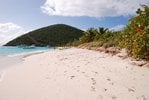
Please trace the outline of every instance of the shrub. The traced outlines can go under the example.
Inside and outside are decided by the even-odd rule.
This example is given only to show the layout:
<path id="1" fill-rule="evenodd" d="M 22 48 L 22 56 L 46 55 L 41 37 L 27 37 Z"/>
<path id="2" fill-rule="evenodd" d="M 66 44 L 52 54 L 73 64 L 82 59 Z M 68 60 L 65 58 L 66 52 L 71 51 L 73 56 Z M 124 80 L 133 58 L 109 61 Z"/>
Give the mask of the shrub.
<path id="1" fill-rule="evenodd" d="M 139 8 L 136 12 L 137 14 L 138 15 L 130 19 L 129 23 L 125 28 L 121 35 L 119 37 L 119 45 L 122 47 L 127 48 L 128 52 L 128 54 L 136 58 L 147 59 L 149 59 L 149 7 L 148 7 L 144 5 L 143 4 L 143 9 L 141 9 Z"/>

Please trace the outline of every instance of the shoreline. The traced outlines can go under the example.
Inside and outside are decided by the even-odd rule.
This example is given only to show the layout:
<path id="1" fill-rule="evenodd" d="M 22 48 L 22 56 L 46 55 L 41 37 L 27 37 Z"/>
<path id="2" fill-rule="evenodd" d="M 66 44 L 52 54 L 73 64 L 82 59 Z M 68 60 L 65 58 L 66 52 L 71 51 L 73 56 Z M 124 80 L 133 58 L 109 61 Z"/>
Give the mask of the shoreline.
<path id="1" fill-rule="evenodd" d="M 0 66 L 4 66 L 2 67 L 0 67 L 0 71 L 3 69 L 8 68 L 15 65 L 16 64 L 17 64 L 23 61 L 23 59 L 29 56 L 30 56 L 43 53 L 46 52 L 50 51 L 48 50 L 40 50 L 38 51 L 24 52 L 23 53 L 13 54 L 5 56 L 0 56 Z"/>
<path id="2" fill-rule="evenodd" d="M 23 59 L 23 56 L 19 55 L 21 56 L 17 56 L 7 57 L 9 56 L 4 57 L 0 57 L 0 71 L 4 70 L 19 63 L 23 61 L 22 57 Z"/>
<path id="3" fill-rule="evenodd" d="M 50 51 L 32 55 L 23 58 L 24 60 L 10 68 L 6 69 L 2 76 L 2 80 L 0 82 L 0 100 L 10 100 L 9 98 L 16 100 L 30 100 L 28 99 L 37 100 L 94 100 L 145 100 L 149 99 L 149 95 L 148 93 L 149 87 L 148 82 L 149 84 L 149 69 L 144 67 L 139 67 L 130 63 L 127 59 L 122 59 L 116 56 L 112 56 L 104 53 L 85 49 L 73 48 L 68 48 L 70 49 L 56 50 Z"/>
<path id="4" fill-rule="evenodd" d="M 6 71 L 10 69 L 9 68 L 15 67 L 16 66 L 24 61 L 24 59 L 30 56 L 41 54 L 49 51 L 45 50 L 43 51 L 37 51 L 22 53 L 9 55 L 7 56 L 0 56 L 0 66 L 3 66 L 1 67 L 0 68 L 0 83 L 2 81 Z"/>

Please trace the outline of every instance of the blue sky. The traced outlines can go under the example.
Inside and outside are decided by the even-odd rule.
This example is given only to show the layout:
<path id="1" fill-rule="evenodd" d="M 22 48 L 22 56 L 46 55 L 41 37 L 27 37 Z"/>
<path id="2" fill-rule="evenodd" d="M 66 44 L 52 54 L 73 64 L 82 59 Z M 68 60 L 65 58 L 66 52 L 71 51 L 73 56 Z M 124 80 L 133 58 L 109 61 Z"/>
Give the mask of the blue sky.
<path id="1" fill-rule="evenodd" d="M 136 0 L 132 1 L 128 0 L 74 0 L 72 3 L 72 0 L 1 0 L 0 3 L 0 44 L 3 44 L 16 37 L 28 31 L 36 29 L 42 27 L 54 24 L 67 24 L 84 30 L 89 28 L 92 27 L 105 27 L 114 29 L 116 28 L 120 28 L 127 24 L 128 23 L 128 19 L 135 15 L 135 11 L 139 6 L 140 2 L 142 4 L 149 4 L 148 0 Z"/>

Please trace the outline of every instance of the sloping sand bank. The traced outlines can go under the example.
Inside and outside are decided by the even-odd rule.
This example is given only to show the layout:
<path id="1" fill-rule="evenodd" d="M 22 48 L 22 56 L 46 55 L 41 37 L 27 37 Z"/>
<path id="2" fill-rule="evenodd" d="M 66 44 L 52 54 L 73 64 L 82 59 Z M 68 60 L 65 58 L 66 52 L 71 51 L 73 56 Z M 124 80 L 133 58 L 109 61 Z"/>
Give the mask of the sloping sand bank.
<path id="1" fill-rule="evenodd" d="M 5 70 L 5 75 L 3 75 L 3 80 L 0 81 L 0 100 L 149 100 L 149 68 L 141 68 L 136 66 L 129 63 L 127 59 L 123 60 L 115 56 L 110 56 L 106 54 L 94 51 L 83 49 L 71 48 L 64 50 L 58 50 L 47 52 L 40 54 L 25 57 L 23 62 L 19 63 L 16 65 Z"/>

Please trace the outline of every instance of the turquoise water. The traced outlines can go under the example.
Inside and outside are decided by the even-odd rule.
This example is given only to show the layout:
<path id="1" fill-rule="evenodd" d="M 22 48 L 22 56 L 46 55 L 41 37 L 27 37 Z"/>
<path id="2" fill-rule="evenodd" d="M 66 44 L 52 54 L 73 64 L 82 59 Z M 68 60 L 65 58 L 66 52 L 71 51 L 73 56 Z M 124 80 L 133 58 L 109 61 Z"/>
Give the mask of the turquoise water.
<path id="1" fill-rule="evenodd" d="M 52 48 L 42 47 L 37 47 L 30 49 L 24 49 L 20 47 L 17 47 L 13 46 L 15 47 L 9 46 L 0 46 L 0 56 L 5 56 L 17 54 L 24 53 L 32 52 L 37 51 L 50 50 L 52 50 Z"/>

